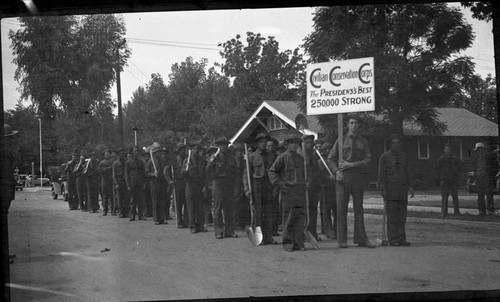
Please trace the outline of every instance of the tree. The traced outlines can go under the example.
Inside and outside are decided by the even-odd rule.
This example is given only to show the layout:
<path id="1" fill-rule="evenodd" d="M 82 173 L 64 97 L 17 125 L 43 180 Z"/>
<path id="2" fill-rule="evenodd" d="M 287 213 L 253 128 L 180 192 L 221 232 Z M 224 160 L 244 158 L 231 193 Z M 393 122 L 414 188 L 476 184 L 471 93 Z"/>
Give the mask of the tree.
<path id="1" fill-rule="evenodd" d="M 225 62 L 219 65 L 226 76 L 234 79 L 233 84 L 237 98 L 248 113 L 253 112 L 260 104 L 264 100 L 295 100 L 298 98 L 297 91 L 300 80 L 300 76 L 304 71 L 304 65 L 303 60 L 298 48 L 292 52 L 291 50 L 279 51 L 279 44 L 274 37 L 263 38 L 260 34 L 255 34 L 251 32 L 247 32 L 246 47 L 240 39 L 240 35 L 219 45 L 224 49 L 220 53 Z"/>
<path id="2" fill-rule="evenodd" d="M 497 91 L 496 84 L 496 79 L 489 74 L 486 79 L 482 79 L 480 75 L 474 75 L 471 81 L 471 85 L 468 86 L 466 92 L 457 99 L 452 101 L 452 105 L 460 108 L 464 108 L 497 124 L 497 104 L 496 95 Z"/>
<path id="3" fill-rule="evenodd" d="M 462 14 L 459 9 L 447 7 L 446 4 L 380 5 L 323 7 L 317 9 L 314 18 L 314 31 L 305 38 L 304 47 L 311 58 L 311 62 L 322 62 L 330 60 L 341 60 L 364 57 L 374 57 L 375 65 L 375 88 L 376 110 L 390 126 L 391 130 L 401 134 L 403 121 L 413 121 L 421 125 L 426 133 L 441 133 L 444 129 L 444 125 L 438 121 L 435 107 L 446 106 L 450 101 L 463 93 L 462 87 L 472 78 L 474 65 L 468 57 L 460 57 L 459 53 L 471 46 L 474 37 L 471 25 L 465 22 Z"/>
<path id="4" fill-rule="evenodd" d="M 487 22 L 491 21 L 493 18 L 492 3 L 490 2 L 460 2 L 462 7 L 469 8 L 473 14 L 472 13 L 472 17 L 479 20 L 483 20 Z"/>

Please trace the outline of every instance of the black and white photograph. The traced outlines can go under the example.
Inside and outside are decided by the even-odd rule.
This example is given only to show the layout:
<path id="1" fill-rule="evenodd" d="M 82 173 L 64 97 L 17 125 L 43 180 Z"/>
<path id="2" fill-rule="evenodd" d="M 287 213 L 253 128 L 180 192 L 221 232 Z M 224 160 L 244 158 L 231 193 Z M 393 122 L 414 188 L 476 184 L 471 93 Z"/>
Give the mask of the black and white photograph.
<path id="1" fill-rule="evenodd" d="M 0 140 L 1 178 L 2 301 L 498 301 L 500 297 L 500 151 L 496 68 L 500 50 L 500 7 L 492 2 L 368 1 L 255 2 L 233 1 L 91 1 L 63 2 L 28 0 L 9 0 L 0 5 L 0 42 L 3 133 Z"/>

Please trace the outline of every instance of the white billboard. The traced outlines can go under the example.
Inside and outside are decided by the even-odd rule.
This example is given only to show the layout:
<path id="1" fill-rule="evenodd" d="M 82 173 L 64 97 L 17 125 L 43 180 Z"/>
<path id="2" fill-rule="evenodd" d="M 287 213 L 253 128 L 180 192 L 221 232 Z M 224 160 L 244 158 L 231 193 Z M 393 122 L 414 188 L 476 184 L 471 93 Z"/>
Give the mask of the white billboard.
<path id="1" fill-rule="evenodd" d="M 307 115 L 317 115 L 356 112 L 375 111 L 374 74 L 374 57 L 363 58 L 340 61 L 311 64 L 307 66 Z"/>

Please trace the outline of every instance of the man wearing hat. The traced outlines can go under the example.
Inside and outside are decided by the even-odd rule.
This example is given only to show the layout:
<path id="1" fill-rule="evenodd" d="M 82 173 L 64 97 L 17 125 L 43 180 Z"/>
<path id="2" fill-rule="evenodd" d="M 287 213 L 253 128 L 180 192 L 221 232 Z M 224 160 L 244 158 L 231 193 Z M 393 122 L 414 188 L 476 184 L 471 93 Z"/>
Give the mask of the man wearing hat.
<path id="1" fill-rule="evenodd" d="M 12 129 L 10 125 L 4 123 L 4 132 L 5 154 L 3 161 L 3 170 L 6 181 L 6 190 L 1 198 L 1 217 L 3 248 L 3 256 L 9 252 L 8 225 L 8 211 L 10 207 L 11 201 L 15 199 L 15 183 L 14 174 L 15 160 L 14 153 L 12 149 L 14 145 L 14 140 L 17 136 L 18 131 Z M 4 270 L 4 282 L 8 282 L 9 274 L 9 265 L 3 262 Z M 15 255 L 9 254 L 9 262 L 11 263 Z M 6 260 L 6 256 L 1 258 Z"/>
<path id="2" fill-rule="evenodd" d="M 86 152 L 82 150 L 80 154 L 80 157 L 78 162 L 75 166 L 73 171 L 76 177 L 77 193 L 79 203 L 79 207 L 81 211 L 87 211 L 88 196 L 87 181 L 87 176 L 84 172 L 85 167 L 87 162 L 86 157 Z"/>
<path id="3" fill-rule="evenodd" d="M 165 162 L 161 160 L 160 155 L 162 149 L 159 144 L 160 143 L 155 142 L 149 149 L 152 156 L 148 162 L 146 168 L 146 176 L 149 178 L 152 202 L 153 218 L 155 225 L 165 224 L 165 211 L 167 192 L 166 193 L 167 185 L 166 180 L 164 174 L 164 168 L 166 164 Z"/>
<path id="4" fill-rule="evenodd" d="M 336 227 L 337 221 L 336 196 L 335 187 L 335 181 L 334 176 L 331 176 L 326 166 L 321 159 L 318 159 L 319 174 L 321 179 L 319 182 L 320 184 L 320 203 L 322 226 L 322 230 L 326 237 L 332 239 L 337 239 L 337 231 Z M 327 157 L 333 146 L 330 142 L 326 142 L 321 145 L 320 152 L 324 159 Z"/>
<path id="5" fill-rule="evenodd" d="M 320 179 L 318 161 L 319 159 L 315 152 L 315 148 L 314 135 L 303 135 L 302 138 L 303 141 L 305 154 L 302 155 L 305 157 L 308 181 L 310 184 L 308 191 L 309 199 L 309 216 L 310 218 L 309 223 L 308 230 L 317 240 L 321 240 L 320 239 L 317 233 L 317 215 L 320 189 L 319 185 Z"/>
<path id="6" fill-rule="evenodd" d="M 273 238 L 273 202 L 275 201 L 272 195 L 272 191 L 273 187 L 270 182 L 268 172 L 274 161 L 274 155 L 268 151 L 266 147 L 270 137 L 264 133 L 259 133 L 255 140 L 256 150 L 248 156 L 248 165 L 250 170 L 247 173 L 246 166 L 243 173 L 243 182 L 246 195 L 248 199 L 253 199 L 254 208 L 255 226 L 260 226 L 263 234 L 263 245 L 276 243 Z M 251 184 L 249 184 L 248 173 L 251 179 Z"/>
<path id="7" fill-rule="evenodd" d="M 361 135 L 360 130 L 361 121 L 359 117 L 355 116 L 351 116 L 347 118 L 348 124 L 348 132 L 343 137 L 342 161 L 339 160 L 339 138 L 335 143 L 329 154 L 327 161 L 330 166 L 331 171 L 336 174 L 336 192 L 343 192 L 343 196 L 338 196 L 337 201 L 337 232 L 338 244 L 340 248 L 347 248 L 347 217 L 348 205 L 351 194 L 352 195 L 354 214 L 354 243 L 364 247 L 374 248 L 376 246 L 369 242 L 366 232 L 364 222 L 363 202 L 365 169 L 371 161 L 371 152 L 367 140 Z"/>
<path id="8" fill-rule="evenodd" d="M 206 168 L 207 162 L 202 156 L 203 148 L 200 141 L 191 143 L 187 158 L 183 160 L 182 170 L 182 175 L 186 180 L 186 188 L 185 190 L 189 221 L 189 226 L 192 234 L 204 231 L 203 191 L 205 185 L 206 175 Z"/>
<path id="9" fill-rule="evenodd" d="M 448 198 L 451 192 L 455 216 L 460 214 L 459 206 L 458 191 L 461 169 L 461 160 L 452 153 L 451 145 L 446 144 L 444 150 L 444 154 L 438 158 L 435 167 L 438 176 L 440 181 L 441 191 L 441 214 L 444 218 L 448 213 Z"/>
<path id="10" fill-rule="evenodd" d="M 97 213 L 99 208 L 98 200 L 99 194 L 99 171 L 98 169 L 99 165 L 96 152 L 90 152 L 90 157 L 83 172 L 86 176 L 87 184 L 87 194 L 88 198 L 87 203 L 87 210 L 92 213 Z"/>
<path id="11" fill-rule="evenodd" d="M 498 164 L 494 157 L 487 149 L 485 143 L 479 142 L 475 144 L 474 154 L 472 160 L 473 170 L 475 178 L 476 187 L 478 199 L 478 205 L 479 215 L 491 215 L 494 213 L 494 209 L 493 188 L 495 184 L 495 177 L 498 170 Z M 486 204 L 485 201 L 485 195 L 486 197 Z"/>
<path id="12" fill-rule="evenodd" d="M 68 196 L 68 200 L 69 210 L 77 210 L 78 208 L 77 183 L 77 177 L 74 171 L 77 162 L 76 158 L 78 154 L 74 153 L 71 156 L 71 160 L 67 162 L 65 169 L 65 171 L 67 175 Z"/>
<path id="13" fill-rule="evenodd" d="M 124 218 L 128 216 L 129 212 L 129 196 L 125 179 L 125 173 L 126 155 L 127 153 L 125 148 L 121 148 L 117 150 L 118 158 L 114 161 L 112 170 L 113 182 L 116 192 L 116 206 L 118 209 L 118 213 L 120 218 Z"/>
<path id="14" fill-rule="evenodd" d="M 109 149 L 105 149 L 103 153 L 105 158 L 99 162 L 99 167 L 98 167 L 101 178 L 101 190 L 103 193 L 102 198 L 103 212 L 104 210 L 103 216 L 107 215 L 109 209 L 111 209 L 111 214 L 113 215 L 115 211 L 115 207 L 113 197 L 113 189 L 112 168 L 114 160 L 111 155 L 111 151 Z"/>
<path id="15" fill-rule="evenodd" d="M 175 191 L 175 208 L 176 212 L 177 228 L 187 228 L 189 223 L 185 192 L 186 182 L 184 178 L 181 173 L 182 164 L 186 156 L 186 146 L 182 143 L 178 143 L 176 147 L 174 157 L 172 161 L 165 167 L 164 174 L 167 182 L 171 189 Z M 171 174 L 173 169 L 173 175 Z"/>
<path id="16" fill-rule="evenodd" d="M 281 189 L 284 217 L 283 235 L 283 247 L 285 251 L 304 250 L 305 236 L 304 236 L 306 217 L 306 202 L 304 194 L 306 186 L 306 181 L 304 177 L 304 158 L 296 152 L 303 140 L 297 136 L 292 136 L 286 139 L 287 151 L 279 155 L 269 170 L 268 174 L 272 185 L 277 185 Z"/>
<path id="17" fill-rule="evenodd" d="M 411 179 L 406 155 L 400 150 L 401 146 L 401 136 L 394 134 L 388 138 L 389 150 L 381 155 L 379 160 L 378 175 L 378 186 L 385 201 L 385 208 L 387 215 L 387 231 L 389 244 L 392 246 L 410 246 L 410 244 L 406 239 L 405 227 L 407 214 L 408 191 L 413 195 L 413 189 L 411 183 Z"/>
<path id="18" fill-rule="evenodd" d="M 145 165 L 140 156 L 140 150 L 138 146 L 133 146 L 130 151 L 131 157 L 126 161 L 125 166 L 125 180 L 127 185 L 127 189 L 130 195 L 130 221 L 134 221 L 137 213 L 139 220 L 143 220 L 144 196 L 144 189 L 146 178 L 146 172 Z"/>
<path id="19" fill-rule="evenodd" d="M 228 147 L 230 142 L 224 137 L 221 137 L 214 141 L 218 149 L 220 150 L 210 157 L 207 167 L 207 173 L 213 178 L 213 190 L 214 210 L 213 208 L 215 237 L 219 239 L 226 237 L 238 237 L 234 232 L 233 217 L 233 196 L 235 185 L 235 179 L 237 175 L 237 164 L 233 155 L 229 152 Z"/>

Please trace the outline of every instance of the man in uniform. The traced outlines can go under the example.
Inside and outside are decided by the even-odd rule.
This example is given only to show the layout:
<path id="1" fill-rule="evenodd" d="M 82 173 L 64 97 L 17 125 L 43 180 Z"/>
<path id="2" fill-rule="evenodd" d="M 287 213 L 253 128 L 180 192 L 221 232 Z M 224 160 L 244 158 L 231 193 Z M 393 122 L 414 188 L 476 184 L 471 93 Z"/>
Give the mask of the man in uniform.
<path id="1" fill-rule="evenodd" d="M 171 212 L 171 205 L 172 207 L 171 198 L 172 194 L 170 186 L 169 187 L 165 176 L 165 170 L 169 164 L 169 162 L 168 153 L 166 148 L 162 148 L 159 152 L 160 160 L 162 167 L 163 172 L 162 173 L 162 179 L 161 179 L 164 192 L 164 201 L 163 201 L 165 205 L 164 208 L 164 214 L 165 220 L 172 220 L 172 218 L 170 214 Z"/>
<path id="2" fill-rule="evenodd" d="M 401 136 L 394 134 L 389 137 L 388 142 L 390 145 L 390 150 L 382 154 L 379 159 L 378 178 L 378 185 L 386 204 L 388 241 L 391 246 L 410 246 L 410 244 L 406 239 L 405 226 L 407 214 L 408 191 L 413 195 L 413 189 L 411 186 L 411 179 L 409 174 L 408 163 L 405 153 L 400 151 L 401 145 Z"/>
<path id="3" fill-rule="evenodd" d="M 327 238 L 333 239 L 337 239 L 337 212 L 336 203 L 335 180 L 328 171 L 329 168 L 325 166 L 322 160 L 318 158 L 318 163 L 321 180 L 320 195 L 320 205 L 322 221 L 322 228 Z M 321 155 L 325 158 L 327 157 L 333 146 L 331 143 L 325 142 L 321 147 Z"/>
<path id="4" fill-rule="evenodd" d="M 491 215 L 494 213 L 494 209 L 493 188 L 495 184 L 495 178 L 498 168 L 498 163 L 494 156 L 487 150 L 484 143 L 478 142 L 475 146 L 473 158 L 472 157 L 473 170 L 475 178 L 478 201 L 478 205 L 479 215 Z M 486 197 L 486 204 L 485 201 L 485 195 Z"/>
<path id="5" fill-rule="evenodd" d="M 97 213 L 99 208 L 98 200 L 99 192 L 99 172 L 98 168 L 99 164 L 95 152 L 91 152 L 89 160 L 87 163 L 83 173 L 86 175 L 87 185 L 87 197 L 88 195 L 87 204 L 87 211 L 93 213 Z"/>
<path id="6" fill-rule="evenodd" d="M 170 163 L 167 167 L 166 165 L 164 173 L 169 186 L 175 191 L 175 206 L 177 222 L 177 228 L 187 228 L 189 223 L 189 219 L 188 215 L 185 190 L 186 186 L 186 182 L 184 178 L 181 173 L 182 164 L 186 156 L 186 147 L 183 143 L 179 143 L 176 147 L 174 157 Z M 173 176 L 172 173 L 172 166 L 173 168 Z"/>
<path id="7" fill-rule="evenodd" d="M 309 220 L 308 231 L 314 236 L 316 240 L 320 240 L 320 239 L 317 233 L 317 222 L 319 195 L 320 190 L 319 181 L 320 183 L 318 161 L 319 159 L 315 153 L 314 135 L 303 135 L 302 138 L 304 146 L 305 154 L 302 155 L 305 157 L 308 180 L 310 184 L 308 191 L 309 205 Z"/>
<path id="8" fill-rule="evenodd" d="M 279 186 L 281 192 L 284 216 L 283 227 L 283 247 L 285 251 L 304 250 L 305 236 L 304 236 L 306 217 L 306 210 L 305 191 L 307 183 L 304 177 L 304 158 L 296 152 L 302 141 L 300 137 L 292 136 L 286 139 L 287 151 L 279 155 L 269 170 L 269 177 L 271 184 Z"/>
<path id="9" fill-rule="evenodd" d="M 183 161 L 182 174 L 186 180 L 186 186 L 185 190 L 189 221 L 189 226 L 192 234 L 204 231 L 203 191 L 204 189 L 206 177 L 206 161 L 202 156 L 203 149 L 201 143 L 202 142 L 194 142 L 191 146 L 190 155 Z"/>
<path id="10" fill-rule="evenodd" d="M 452 197 L 454 209 L 454 214 L 459 216 L 460 212 L 459 210 L 458 189 L 460 176 L 461 166 L 461 162 L 459 158 L 452 153 L 451 145 L 446 144 L 444 150 L 444 154 L 438 158 L 435 168 L 438 175 L 440 181 L 442 201 L 441 199 L 441 214 L 444 218 L 448 213 L 448 200 L 450 193 Z"/>
<path id="11" fill-rule="evenodd" d="M 165 164 L 160 157 L 161 149 L 160 144 L 156 142 L 150 147 L 150 151 L 153 155 L 147 164 L 146 169 L 146 174 L 149 179 L 150 183 L 151 194 L 152 202 L 153 218 L 155 225 L 165 224 L 165 210 L 166 192 L 167 184 L 163 173 Z"/>
<path id="12" fill-rule="evenodd" d="M 263 235 L 263 245 L 276 243 L 273 238 L 274 233 L 272 228 L 273 214 L 273 201 L 272 191 L 273 187 L 269 178 L 269 170 L 274 161 L 274 154 L 269 153 L 267 147 L 267 142 L 271 139 L 266 133 L 259 133 L 256 137 L 256 150 L 250 154 L 248 159 L 249 173 L 245 167 L 243 174 L 243 182 L 246 195 L 248 199 L 253 199 L 254 208 L 255 226 L 261 226 Z M 250 174 L 251 184 L 248 183 L 248 174 Z"/>
<path id="13" fill-rule="evenodd" d="M 145 171 L 145 166 L 143 160 L 139 158 L 140 152 L 139 147 L 135 146 L 131 148 L 131 158 L 128 159 L 125 164 L 125 180 L 127 185 L 127 189 L 130 195 L 130 221 L 134 221 L 137 213 L 139 221 L 143 219 L 144 197 L 144 189 L 146 176 Z"/>
<path id="14" fill-rule="evenodd" d="M 65 170 L 67 174 L 68 196 L 68 201 L 69 209 L 72 210 L 77 210 L 78 208 L 77 182 L 77 178 L 74 171 L 75 167 L 77 163 L 76 158 L 76 153 L 72 153 L 71 159 L 66 165 Z"/>
<path id="15" fill-rule="evenodd" d="M 245 221 L 246 212 L 246 208 L 247 204 L 245 195 L 243 181 L 243 177 L 246 177 L 244 173 L 245 165 L 246 167 L 244 156 L 243 158 L 244 148 L 241 144 L 233 144 L 234 151 L 237 168 L 237 174 L 235 178 L 235 188 L 233 196 L 234 203 L 233 208 L 233 224 L 235 228 L 239 229 L 243 229 L 246 224 Z"/>
<path id="16" fill-rule="evenodd" d="M 237 237 L 234 231 L 233 220 L 233 196 L 235 185 L 235 179 L 237 175 L 237 164 L 233 155 L 229 152 L 228 147 L 230 142 L 224 137 L 220 137 L 215 141 L 215 145 L 220 149 L 217 153 L 210 157 L 207 167 L 207 173 L 211 175 L 213 180 L 213 188 L 214 210 L 213 208 L 215 237 L 219 239 L 226 237 Z"/>
<path id="17" fill-rule="evenodd" d="M 145 218 L 146 217 L 153 217 L 153 209 L 151 191 L 150 185 L 151 181 L 150 182 L 151 178 L 147 176 L 146 178 L 143 195 L 144 197 L 144 209 L 143 209 Z M 145 166 L 148 166 L 147 165 L 151 158 L 150 159 L 150 154 L 147 152 L 143 152 L 141 158 L 143 161 Z"/>
<path id="18" fill-rule="evenodd" d="M 118 209 L 118 213 L 120 218 L 124 218 L 128 216 L 129 212 L 129 201 L 130 201 L 126 183 L 125 178 L 126 151 L 125 148 L 121 148 L 117 150 L 118 158 L 114 161 L 112 171 L 113 181 L 114 187 L 116 191 L 116 204 Z"/>
<path id="19" fill-rule="evenodd" d="M 85 173 L 84 175 L 84 170 L 87 162 L 86 159 L 86 151 L 81 151 L 80 158 L 73 171 L 76 176 L 77 193 L 79 204 L 81 211 L 87 211 L 88 196 L 87 181 L 87 177 Z"/>
<path id="20" fill-rule="evenodd" d="M 115 210 L 115 206 L 113 198 L 113 187 L 112 168 L 114 160 L 111 155 L 111 151 L 107 148 L 104 152 L 104 159 L 99 162 L 99 171 L 101 178 L 101 190 L 103 193 L 102 199 L 103 211 L 104 211 L 103 216 L 107 215 L 109 209 L 111 210 L 111 214 L 114 215 Z"/>
<path id="21" fill-rule="evenodd" d="M 336 173 L 336 193 L 343 192 L 342 196 L 337 196 L 337 232 L 338 244 L 340 248 L 347 248 L 347 213 L 350 196 L 352 195 L 354 212 L 354 243 L 364 247 L 374 248 L 376 246 L 369 242 L 366 233 L 364 223 L 363 201 L 364 187 L 364 169 L 369 163 L 371 159 L 371 155 L 367 140 L 360 135 L 360 126 L 361 120 L 355 116 L 348 117 L 348 132 L 343 138 L 342 161 L 339 161 L 339 140 L 336 141 L 328 157 L 327 161 L 330 166 L 332 173 Z"/>

